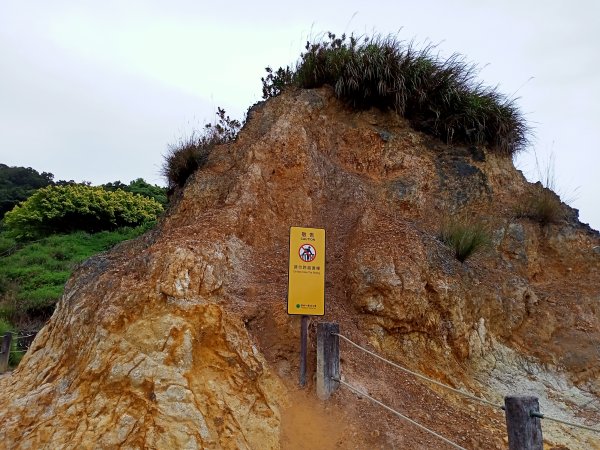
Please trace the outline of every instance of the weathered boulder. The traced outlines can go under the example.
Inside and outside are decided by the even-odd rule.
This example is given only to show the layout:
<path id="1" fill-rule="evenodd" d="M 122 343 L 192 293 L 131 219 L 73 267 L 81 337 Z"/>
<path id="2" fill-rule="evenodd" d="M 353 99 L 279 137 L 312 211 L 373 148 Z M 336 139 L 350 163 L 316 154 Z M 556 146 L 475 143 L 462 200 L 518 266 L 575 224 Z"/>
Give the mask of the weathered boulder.
<path id="1" fill-rule="evenodd" d="M 218 288 L 217 275 L 226 268 L 218 263 L 226 257 L 216 247 L 195 253 L 184 247 L 166 249 L 161 258 L 141 242 L 126 244 L 109 254 L 92 258 L 82 265 L 72 280 L 51 321 L 40 333 L 19 367 L 11 376 L 2 380 L 2 426 L 0 440 L 7 448 L 232 448 L 279 448 L 280 403 L 285 400 L 279 381 L 271 375 L 264 360 L 250 340 L 242 322 L 215 301 L 205 297 Z M 201 270 L 202 278 L 198 279 L 194 268 Z M 203 258 L 212 260 L 211 265 L 203 263 Z"/>

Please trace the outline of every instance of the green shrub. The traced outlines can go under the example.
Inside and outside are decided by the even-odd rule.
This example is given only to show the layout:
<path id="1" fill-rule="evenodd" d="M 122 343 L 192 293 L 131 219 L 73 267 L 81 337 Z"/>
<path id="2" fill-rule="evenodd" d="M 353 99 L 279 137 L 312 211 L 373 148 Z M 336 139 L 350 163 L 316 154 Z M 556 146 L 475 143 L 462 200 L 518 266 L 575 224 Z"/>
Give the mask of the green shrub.
<path id="1" fill-rule="evenodd" d="M 0 318 L 0 337 L 1 337 L 6 333 L 15 331 L 13 326 L 5 319 L 1 317 Z"/>
<path id="2" fill-rule="evenodd" d="M 268 66 L 267 75 L 263 80 L 263 97 L 268 98 L 277 95 L 288 86 L 311 88 L 329 85 L 334 88 L 336 96 L 357 109 L 375 107 L 385 110 L 392 110 L 409 119 L 415 128 L 440 138 L 449 143 L 484 145 L 501 154 L 511 155 L 525 147 L 527 143 L 528 127 L 513 100 L 475 81 L 476 67 L 456 54 L 444 60 L 433 54 L 434 47 L 430 46 L 418 50 L 410 43 L 406 44 L 390 36 L 358 39 L 353 36 L 337 38 L 334 34 L 328 33 L 328 39 L 314 43 L 308 42 L 294 70 L 281 68 L 274 72 Z"/>
<path id="3" fill-rule="evenodd" d="M 170 190 L 183 187 L 188 178 L 197 170 L 205 164 L 211 151 L 213 150 L 215 146 L 233 141 L 236 137 L 242 125 L 238 120 L 232 119 L 227 115 L 224 109 L 218 108 L 217 116 L 218 120 L 217 124 L 206 124 L 203 133 L 193 132 L 189 138 L 181 138 L 178 143 L 169 146 L 167 153 L 164 158 L 162 170 L 162 175 L 166 178 Z"/>
<path id="4" fill-rule="evenodd" d="M 78 230 L 93 232 L 116 229 L 120 227 L 136 226 L 148 221 L 154 221 L 163 210 L 162 206 L 155 200 L 118 190 L 113 192 L 107 191 L 100 187 L 94 187 L 83 185 L 68 185 L 66 186 L 50 186 L 38 190 L 26 200 L 5 215 L 4 222 L 6 227 L 16 235 L 23 238 L 32 238 L 45 236 L 54 233 L 63 233 Z"/>
<path id="5" fill-rule="evenodd" d="M 464 219 L 464 220 L 457 219 L 446 222 L 442 227 L 440 234 L 441 240 L 454 251 L 455 256 L 459 261 L 463 262 L 476 253 L 481 251 L 490 245 L 491 241 L 490 233 L 487 228 L 483 223 L 473 220 Z"/>

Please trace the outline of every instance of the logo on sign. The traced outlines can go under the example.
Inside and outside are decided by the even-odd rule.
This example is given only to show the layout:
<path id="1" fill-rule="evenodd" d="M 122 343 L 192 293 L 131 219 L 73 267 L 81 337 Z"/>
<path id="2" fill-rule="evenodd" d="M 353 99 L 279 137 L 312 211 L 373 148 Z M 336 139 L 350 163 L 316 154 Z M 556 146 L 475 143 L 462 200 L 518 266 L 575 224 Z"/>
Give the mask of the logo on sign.
<path id="1" fill-rule="evenodd" d="M 316 251 L 314 247 L 310 244 L 304 244 L 300 247 L 299 251 L 299 255 L 302 260 L 306 262 L 311 262 L 315 259 L 316 255 Z"/>

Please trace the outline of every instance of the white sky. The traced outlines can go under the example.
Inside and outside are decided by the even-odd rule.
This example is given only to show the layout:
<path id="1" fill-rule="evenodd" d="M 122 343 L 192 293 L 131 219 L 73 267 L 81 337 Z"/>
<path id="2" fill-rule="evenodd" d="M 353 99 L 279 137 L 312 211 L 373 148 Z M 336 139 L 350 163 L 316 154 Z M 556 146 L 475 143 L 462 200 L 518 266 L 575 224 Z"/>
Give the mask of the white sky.
<path id="1" fill-rule="evenodd" d="M 54 1 L 0 0 L 0 162 L 54 173 L 56 179 L 88 180 L 95 184 L 119 179 L 124 182 L 141 176 L 151 183 L 165 184 L 158 173 L 167 144 L 213 120 L 216 107 L 223 106 L 232 117 L 241 118 L 248 107 L 261 99 L 261 79 L 265 67 L 295 63 L 307 39 L 323 31 L 389 34 L 398 32 L 401 39 L 438 43 L 443 55 L 459 52 L 482 67 L 480 78 L 508 95 L 515 93 L 536 135 L 531 151 L 518 157 L 515 164 L 532 180 L 537 177 L 533 154 L 534 149 L 543 167 L 554 153 L 556 187 L 580 212 L 580 219 L 600 230 L 600 211 L 596 197 L 600 192 L 600 150 L 596 133 L 600 120 L 600 2 L 595 0 L 563 1 L 528 0 L 495 2 L 480 0 L 441 1 L 333 1 L 272 2 L 246 1 L 206 2 L 201 0 L 145 1 Z"/>

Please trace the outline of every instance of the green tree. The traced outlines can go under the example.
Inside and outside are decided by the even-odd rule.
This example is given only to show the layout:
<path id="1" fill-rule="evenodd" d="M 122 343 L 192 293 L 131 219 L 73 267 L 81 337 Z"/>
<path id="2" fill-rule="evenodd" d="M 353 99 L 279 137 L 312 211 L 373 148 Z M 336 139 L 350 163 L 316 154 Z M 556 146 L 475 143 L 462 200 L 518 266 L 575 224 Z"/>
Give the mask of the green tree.
<path id="1" fill-rule="evenodd" d="M 97 232 L 103 230 L 111 230 L 121 227 L 136 226 L 156 219 L 163 209 L 162 205 L 155 200 L 120 190 L 112 191 L 107 191 L 101 187 L 95 187 L 83 185 L 68 185 L 66 186 L 50 186 L 37 190 L 25 201 L 6 214 L 4 220 L 5 226 L 20 238 L 31 238 L 43 236 L 55 233 L 63 233 L 79 230 L 91 232 Z"/>
<path id="2" fill-rule="evenodd" d="M 45 172 L 40 173 L 29 167 L 10 167 L 4 164 L 0 164 L 0 219 L 18 203 L 27 199 L 35 190 L 52 184 L 54 176 L 51 173 Z"/>
<path id="3" fill-rule="evenodd" d="M 121 190 L 153 199 L 162 205 L 165 206 L 167 202 L 167 188 L 147 183 L 143 178 L 138 178 L 133 180 L 127 185 L 118 180 L 101 185 L 105 190 L 112 191 Z"/>
<path id="4" fill-rule="evenodd" d="M 105 190 L 110 191 L 115 191 L 119 189 L 124 190 L 126 190 L 127 186 L 127 185 L 123 183 L 119 180 L 116 181 L 112 182 L 111 182 L 101 185 Z"/>

